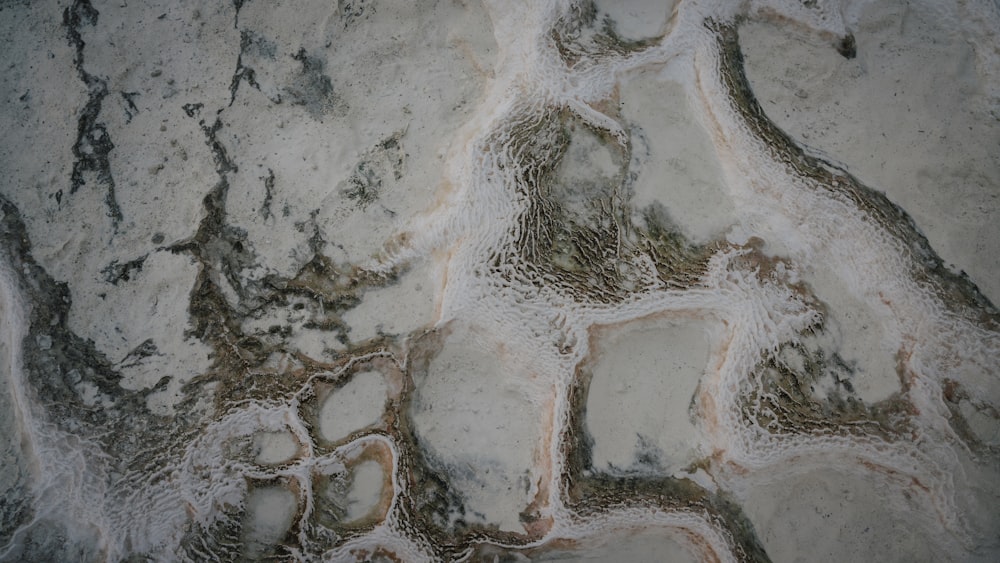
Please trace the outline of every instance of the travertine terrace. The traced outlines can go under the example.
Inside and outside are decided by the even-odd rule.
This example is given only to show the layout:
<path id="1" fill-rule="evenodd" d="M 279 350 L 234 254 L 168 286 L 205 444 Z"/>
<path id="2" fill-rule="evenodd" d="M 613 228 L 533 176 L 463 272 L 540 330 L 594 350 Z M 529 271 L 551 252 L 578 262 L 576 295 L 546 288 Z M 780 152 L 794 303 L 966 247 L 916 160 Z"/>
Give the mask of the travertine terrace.
<path id="1" fill-rule="evenodd" d="M 3 53 L 0 171 L 0 561 L 546 561 L 836 561 L 867 560 L 997 561 L 1000 556 L 1000 248 L 1000 9 L 993 0 L 887 2 L 871 0 L 498 0 L 180 1 L 17 0 L 0 3 Z"/>

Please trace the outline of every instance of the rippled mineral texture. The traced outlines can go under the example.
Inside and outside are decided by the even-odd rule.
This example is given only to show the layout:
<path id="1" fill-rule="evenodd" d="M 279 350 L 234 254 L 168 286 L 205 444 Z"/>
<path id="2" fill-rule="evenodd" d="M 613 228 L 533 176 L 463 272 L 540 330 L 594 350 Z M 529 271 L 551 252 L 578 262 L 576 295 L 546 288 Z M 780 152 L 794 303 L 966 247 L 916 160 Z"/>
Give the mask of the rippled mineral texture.
<path id="1" fill-rule="evenodd" d="M 0 3 L 0 172 L 0 561 L 1000 561 L 1000 218 L 1000 6 L 993 0 L 596 0 L 271 0 L 193 1 L 5 0 Z"/>

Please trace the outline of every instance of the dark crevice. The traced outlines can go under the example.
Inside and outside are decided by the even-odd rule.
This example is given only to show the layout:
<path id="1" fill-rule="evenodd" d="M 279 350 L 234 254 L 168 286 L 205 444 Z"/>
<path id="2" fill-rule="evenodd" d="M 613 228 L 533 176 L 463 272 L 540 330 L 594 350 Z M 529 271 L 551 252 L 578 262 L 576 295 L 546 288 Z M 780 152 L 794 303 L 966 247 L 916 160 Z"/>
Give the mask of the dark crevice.
<path id="1" fill-rule="evenodd" d="M 514 187 L 527 201 L 526 209 L 518 216 L 519 226 L 513 252 L 505 249 L 494 253 L 488 260 L 505 282 L 511 282 L 511 264 L 516 264 L 525 284 L 555 288 L 581 302 L 613 304 L 647 288 L 643 263 L 652 258 L 661 282 L 671 287 L 685 288 L 696 284 L 706 270 L 708 259 L 719 249 L 719 244 L 694 245 L 655 207 L 644 210 L 644 225 L 633 224 L 633 211 L 628 200 L 631 143 L 623 146 L 606 131 L 592 128 L 570 112 L 546 108 L 544 115 L 526 115 L 513 118 L 515 131 L 511 142 L 503 135 L 495 141 L 496 151 L 505 157 L 499 168 L 511 167 L 519 172 Z M 560 173 L 569 146 L 579 130 L 590 131 L 616 156 L 620 169 L 616 176 L 590 185 L 575 179 L 563 178 Z"/>
<path id="2" fill-rule="evenodd" d="M 947 419 L 950 427 L 955 431 L 975 454 L 986 456 L 995 456 L 1000 453 L 1000 446 L 986 442 L 980 437 L 969 423 L 962 408 L 963 402 L 970 409 L 989 419 L 1000 422 L 1000 411 L 995 407 L 969 393 L 958 381 L 951 379 L 945 379 L 942 383 L 942 396 L 951 416 Z"/>
<path id="3" fill-rule="evenodd" d="M 182 106 L 183 110 L 188 117 L 194 118 L 200 116 L 200 112 L 204 105 L 203 103 L 187 103 Z"/>
<path id="4" fill-rule="evenodd" d="M 330 333 L 345 348 L 343 352 L 327 351 L 331 361 L 340 361 L 342 354 L 350 355 L 357 347 L 348 340 L 348 328 L 339 317 L 342 312 L 358 304 L 365 287 L 389 284 L 394 276 L 374 276 L 336 266 L 320 252 L 327 245 L 316 224 L 316 211 L 305 221 L 296 224 L 301 233 L 311 231 L 308 242 L 313 255 L 291 279 L 270 273 L 258 279 L 246 274 L 259 266 L 260 261 L 246 230 L 228 223 L 227 208 L 231 176 L 238 168 L 219 136 L 226 126 L 218 115 L 214 122 L 198 121 L 212 155 L 217 176 L 216 183 L 203 200 L 204 216 L 194 236 L 166 249 L 175 253 L 191 253 L 201 266 L 190 296 L 189 309 L 192 327 L 188 335 L 199 339 L 214 349 L 212 367 L 185 387 L 185 394 L 196 395 L 198 386 L 213 382 L 221 383 L 215 395 L 218 409 L 224 410 L 234 402 L 249 399 L 269 388 L 268 398 L 297 386 L 298 379 L 261 367 L 274 353 L 293 358 L 302 366 L 298 373 L 303 376 L 328 366 L 321 361 L 301 354 L 289 343 L 300 330 L 318 330 Z M 260 213 L 270 218 L 276 178 L 270 168 L 264 180 L 265 201 Z M 265 318 L 274 314 L 277 330 L 245 330 L 243 320 Z M 294 321 L 278 320 L 294 306 L 300 319 Z M 203 106 L 193 105 L 185 108 L 192 117 L 199 115 Z M 255 382 L 247 385 L 247 377 Z M 362 348 L 371 343 L 359 343 Z"/>
<path id="5" fill-rule="evenodd" d="M 119 368 L 131 367 L 140 363 L 145 359 L 153 356 L 160 355 L 157 347 L 152 339 L 146 339 L 126 355 L 119 364 Z"/>
<path id="6" fill-rule="evenodd" d="M 366 20 L 376 13 L 376 3 L 371 0 L 337 0 L 338 12 L 346 30 L 355 25 L 364 18 Z"/>
<path id="7" fill-rule="evenodd" d="M 623 58 L 654 46 L 662 41 L 663 35 L 636 40 L 625 39 L 618 33 L 614 20 L 606 15 L 602 18 L 598 18 L 599 13 L 596 5 L 592 0 L 588 0 L 573 5 L 567 14 L 559 19 L 550 31 L 550 37 L 559 55 L 567 66 L 572 68 L 580 64 L 590 64 L 617 58 Z"/>
<path id="8" fill-rule="evenodd" d="M 139 111 L 135 103 L 135 99 L 141 94 L 138 92 L 126 92 L 122 91 L 120 93 L 126 104 L 126 124 L 131 123 L 132 119 Z"/>
<path id="9" fill-rule="evenodd" d="M 355 203 L 360 210 L 364 210 L 381 198 L 385 181 L 390 178 L 397 181 L 403 177 L 408 154 L 404 150 L 401 140 L 406 131 L 397 131 L 377 144 L 366 152 L 355 166 L 349 178 L 337 186 L 340 194 Z"/>
<path id="10" fill-rule="evenodd" d="M 115 193 L 115 182 L 111 172 L 109 154 L 115 147 L 104 123 L 98 121 L 104 100 L 108 93 L 106 80 L 87 72 L 84 67 L 84 53 L 85 43 L 82 37 L 81 29 L 83 25 L 96 26 L 99 13 L 88 0 L 77 0 L 63 13 L 63 22 L 70 44 L 75 50 L 73 62 L 80 80 L 86 85 L 88 99 L 81 111 L 77 127 L 77 137 L 72 150 L 75 159 L 71 174 L 70 194 L 74 194 L 91 179 L 106 191 L 104 201 L 115 232 L 123 218 Z"/>
<path id="11" fill-rule="evenodd" d="M 271 207 L 273 200 L 275 185 L 275 175 L 272 169 L 268 167 L 268 175 L 261 178 L 264 183 L 265 193 L 265 197 L 260 210 L 261 217 L 265 219 L 273 218 Z"/>
<path id="12" fill-rule="evenodd" d="M 846 34 L 837 45 L 837 50 L 841 55 L 847 59 L 852 59 L 857 57 L 857 48 L 855 38 L 853 34 Z"/>
<path id="13" fill-rule="evenodd" d="M 142 270 L 145 261 L 148 257 L 147 254 L 136 259 L 120 264 L 118 260 L 114 260 L 107 266 L 101 270 L 105 281 L 117 286 L 120 281 L 130 281 L 131 277 Z"/>
<path id="14" fill-rule="evenodd" d="M 239 19 L 239 15 L 242 8 L 248 0 L 231 0 L 234 8 L 234 29 L 238 29 L 239 25 L 238 23 Z"/>
<path id="15" fill-rule="evenodd" d="M 870 405 L 864 403 L 854 391 L 851 381 L 855 376 L 855 369 L 844 361 L 837 352 L 825 349 L 819 345 L 813 335 L 821 335 L 826 329 L 819 324 L 801 334 L 799 341 L 780 345 L 778 351 L 756 366 L 751 374 L 755 384 L 749 394 L 742 399 L 743 414 L 751 422 L 773 434 L 802 434 L 879 437 L 887 442 L 903 439 L 913 432 L 911 420 L 915 410 L 900 393 Z M 834 382 L 834 388 L 827 391 L 821 400 L 813 390 L 820 385 L 825 377 Z"/>
<path id="16" fill-rule="evenodd" d="M 254 37 L 252 32 L 243 29 L 240 34 L 240 51 L 237 60 L 236 68 L 233 74 L 230 85 L 230 96 L 229 107 L 234 103 L 240 84 L 245 81 L 256 90 L 260 91 L 260 86 L 256 80 L 256 75 L 254 69 L 244 64 L 244 57 L 248 48 L 252 45 Z"/>
<path id="17" fill-rule="evenodd" d="M 293 105 L 304 106 L 313 119 L 319 119 L 322 115 L 331 110 L 343 111 L 346 106 L 342 100 L 335 93 L 331 78 L 325 74 L 326 63 L 324 59 L 308 53 L 303 47 L 291 57 L 302 65 L 299 73 L 284 90 L 288 95 Z"/>
<path id="18" fill-rule="evenodd" d="M 33 259 L 26 229 L 18 209 L 0 195 L 0 206 L 4 215 L 0 219 L 0 234 L 5 252 L 11 263 L 13 272 L 19 274 L 21 289 L 27 293 L 25 301 L 30 302 L 29 335 L 23 342 L 26 372 L 37 375 L 30 379 L 40 399 L 47 404 L 55 419 L 72 419 L 78 416 L 82 405 L 73 387 L 85 377 L 105 393 L 114 396 L 119 394 L 118 383 L 120 376 L 111 366 L 111 362 L 88 341 L 83 340 L 66 328 L 71 302 L 68 284 L 53 280 Z M 96 424 L 107 423 L 106 414 L 97 409 L 84 418 Z"/>

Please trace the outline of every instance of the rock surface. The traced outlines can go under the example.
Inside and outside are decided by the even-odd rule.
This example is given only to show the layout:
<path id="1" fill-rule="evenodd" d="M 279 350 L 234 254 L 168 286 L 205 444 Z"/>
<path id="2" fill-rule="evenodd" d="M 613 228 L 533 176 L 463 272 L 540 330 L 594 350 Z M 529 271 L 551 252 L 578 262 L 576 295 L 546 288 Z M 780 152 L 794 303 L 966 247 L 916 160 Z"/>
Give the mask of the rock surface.
<path id="1" fill-rule="evenodd" d="M 0 437 L 0 560 L 578 560 L 835 561 L 871 559 L 993 561 L 1000 558 L 1000 207 L 1000 9 L 990 0 L 957 3 L 758 0 L 627 1 L 374 0 L 233 2 L 48 0 L 0 4 L 0 44 L 6 55 L 0 102 Z"/>

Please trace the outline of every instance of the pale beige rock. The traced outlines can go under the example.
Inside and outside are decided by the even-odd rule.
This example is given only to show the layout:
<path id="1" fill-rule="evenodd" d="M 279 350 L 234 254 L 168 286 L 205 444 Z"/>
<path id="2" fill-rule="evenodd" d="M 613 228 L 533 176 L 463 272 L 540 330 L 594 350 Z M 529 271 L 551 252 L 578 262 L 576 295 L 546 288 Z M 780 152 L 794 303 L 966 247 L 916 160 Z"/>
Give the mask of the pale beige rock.
<path id="1" fill-rule="evenodd" d="M 338 388 L 333 389 L 320 408 L 319 415 L 319 433 L 325 440 L 332 442 L 338 442 L 354 432 L 377 422 L 382 415 L 387 397 L 387 386 L 383 375 L 376 371 L 355 373 L 349 382 Z"/>
<path id="2" fill-rule="evenodd" d="M 586 368 L 592 373 L 586 408 L 586 429 L 593 439 L 592 462 L 595 470 L 619 473 L 625 471 L 677 473 L 700 456 L 701 437 L 690 410 L 699 381 L 708 367 L 712 326 L 704 322 L 663 318 L 651 318 L 597 331 L 593 363 Z"/>
<path id="3" fill-rule="evenodd" d="M 246 555 L 252 558 L 260 557 L 269 551 L 272 546 L 280 541 L 290 527 L 297 509 L 297 502 L 294 494 L 285 488 L 276 486 L 257 488 L 249 494 L 246 503 L 246 521 L 243 535 L 243 539 L 246 543 Z"/>
<path id="4" fill-rule="evenodd" d="M 642 225 L 641 212 L 652 205 L 662 206 L 669 217 L 685 235 L 698 243 L 720 237 L 736 220 L 733 203 L 723 182 L 721 170 L 709 139 L 691 112 L 683 87 L 667 73 L 648 70 L 629 75 L 623 79 L 620 94 L 620 111 L 631 132 L 633 153 L 630 171 L 637 175 L 631 185 L 633 218 Z"/>
<path id="5" fill-rule="evenodd" d="M 431 324 L 435 319 L 435 292 L 441 283 L 429 264 L 425 261 L 408 271 L 396 282 L 386 287 L 368 290 L 363 297 L 361 303 L 345 313 L 342 318 L 350 328 L 350 337 L 353 342 L 360 342 L 375 337 L 379 334 L 398 335 L 406 335 L 422 326 Z"/>
<path id="6" fill-rule="evenodd" d="M 292 434 L 286 431 L 278 432 L 265 432 L 255 435 L 253 439 L 253 450 L 255 454 L 254 461 L 261 464 L 278 464 L 286 462 L 292 459 L 299 449 L 299 445 Z"/>
<path id="7" fill-rule="evenodd" d="M 385 479 L 383 470 L 381 465 L 374 461 L 363 461 L 351 470 L 351 485 L 347 497 L 348 502 L 346 520 L 351 521 L 363 518 L 369 514 L 378 504 L 380 500 Z"/>
<path id="8" fill-rule="evenodd" d="M 988 94 L 998 78 L 977 73 L 976 55 L 956 20 L 939 16 L 931 3 L 896 4 L 879 2 L 865 4 L 854 33 L 857 44 L 857 59 L 844 59 L 825 41 L 765 22 L 752 22 L 742 27 L 740 36 L 747 63 L 747 75 L 764 110 L 775 123 L 802 144 L 821 151 L 905 209 L 948 266 L 967 272 L 983 293 L 995 303 L 1000 302 L 1000 280 L 995 274 L 1000 265 L 1000 222 L 994 220 L 1000 208 L 1000 121 L 992 113 Z"/>
<path id="9" fill-rule="evenodd" d="M 583 542 L 577 550 L 555 550 L 546 553 L 537 561 L 585 561 L 595 563 L 609 563 L 627 561 L 637 563 L 669 562 L 674 563 L 694 563 L 701 560 L 686 548 L 661 531 L 641 532 L 610 538 L 600 538 L 606 541 L 594 540 Z"/>
<path id="10" fill-rule="evenodd" d="M 911 561 L 916 557 L 928 560 L 953 560 L 949 555 L 940 551 L 923 508 L 911 504 L 907 510 L 907 499 L 876 480 L 828 469 L 814 470 L 765 485 L 755 487 L 743 505 L 770 557 L 775 561 L 815 561 L 832 562 L 854 560 Z"/>
<path id="11" fill-rule="evenodd" d="M 416 433 L 436 465 L 448 471 L 452 486 L 465 497 L 466 519 L 498 526 L 502 530 L 523 532 L 519 516 L 532 500 L 531 484 L 535 466 L 535 449 L 541 437 L 540 409 L 522 390 L 524 374 L 510 369 L 496 345 L 475 327 L 457 323 L 451 327 L 443 349 L 432 359 L 427 375 L 414 381 L 416 387 L 411 410 Z"/>

